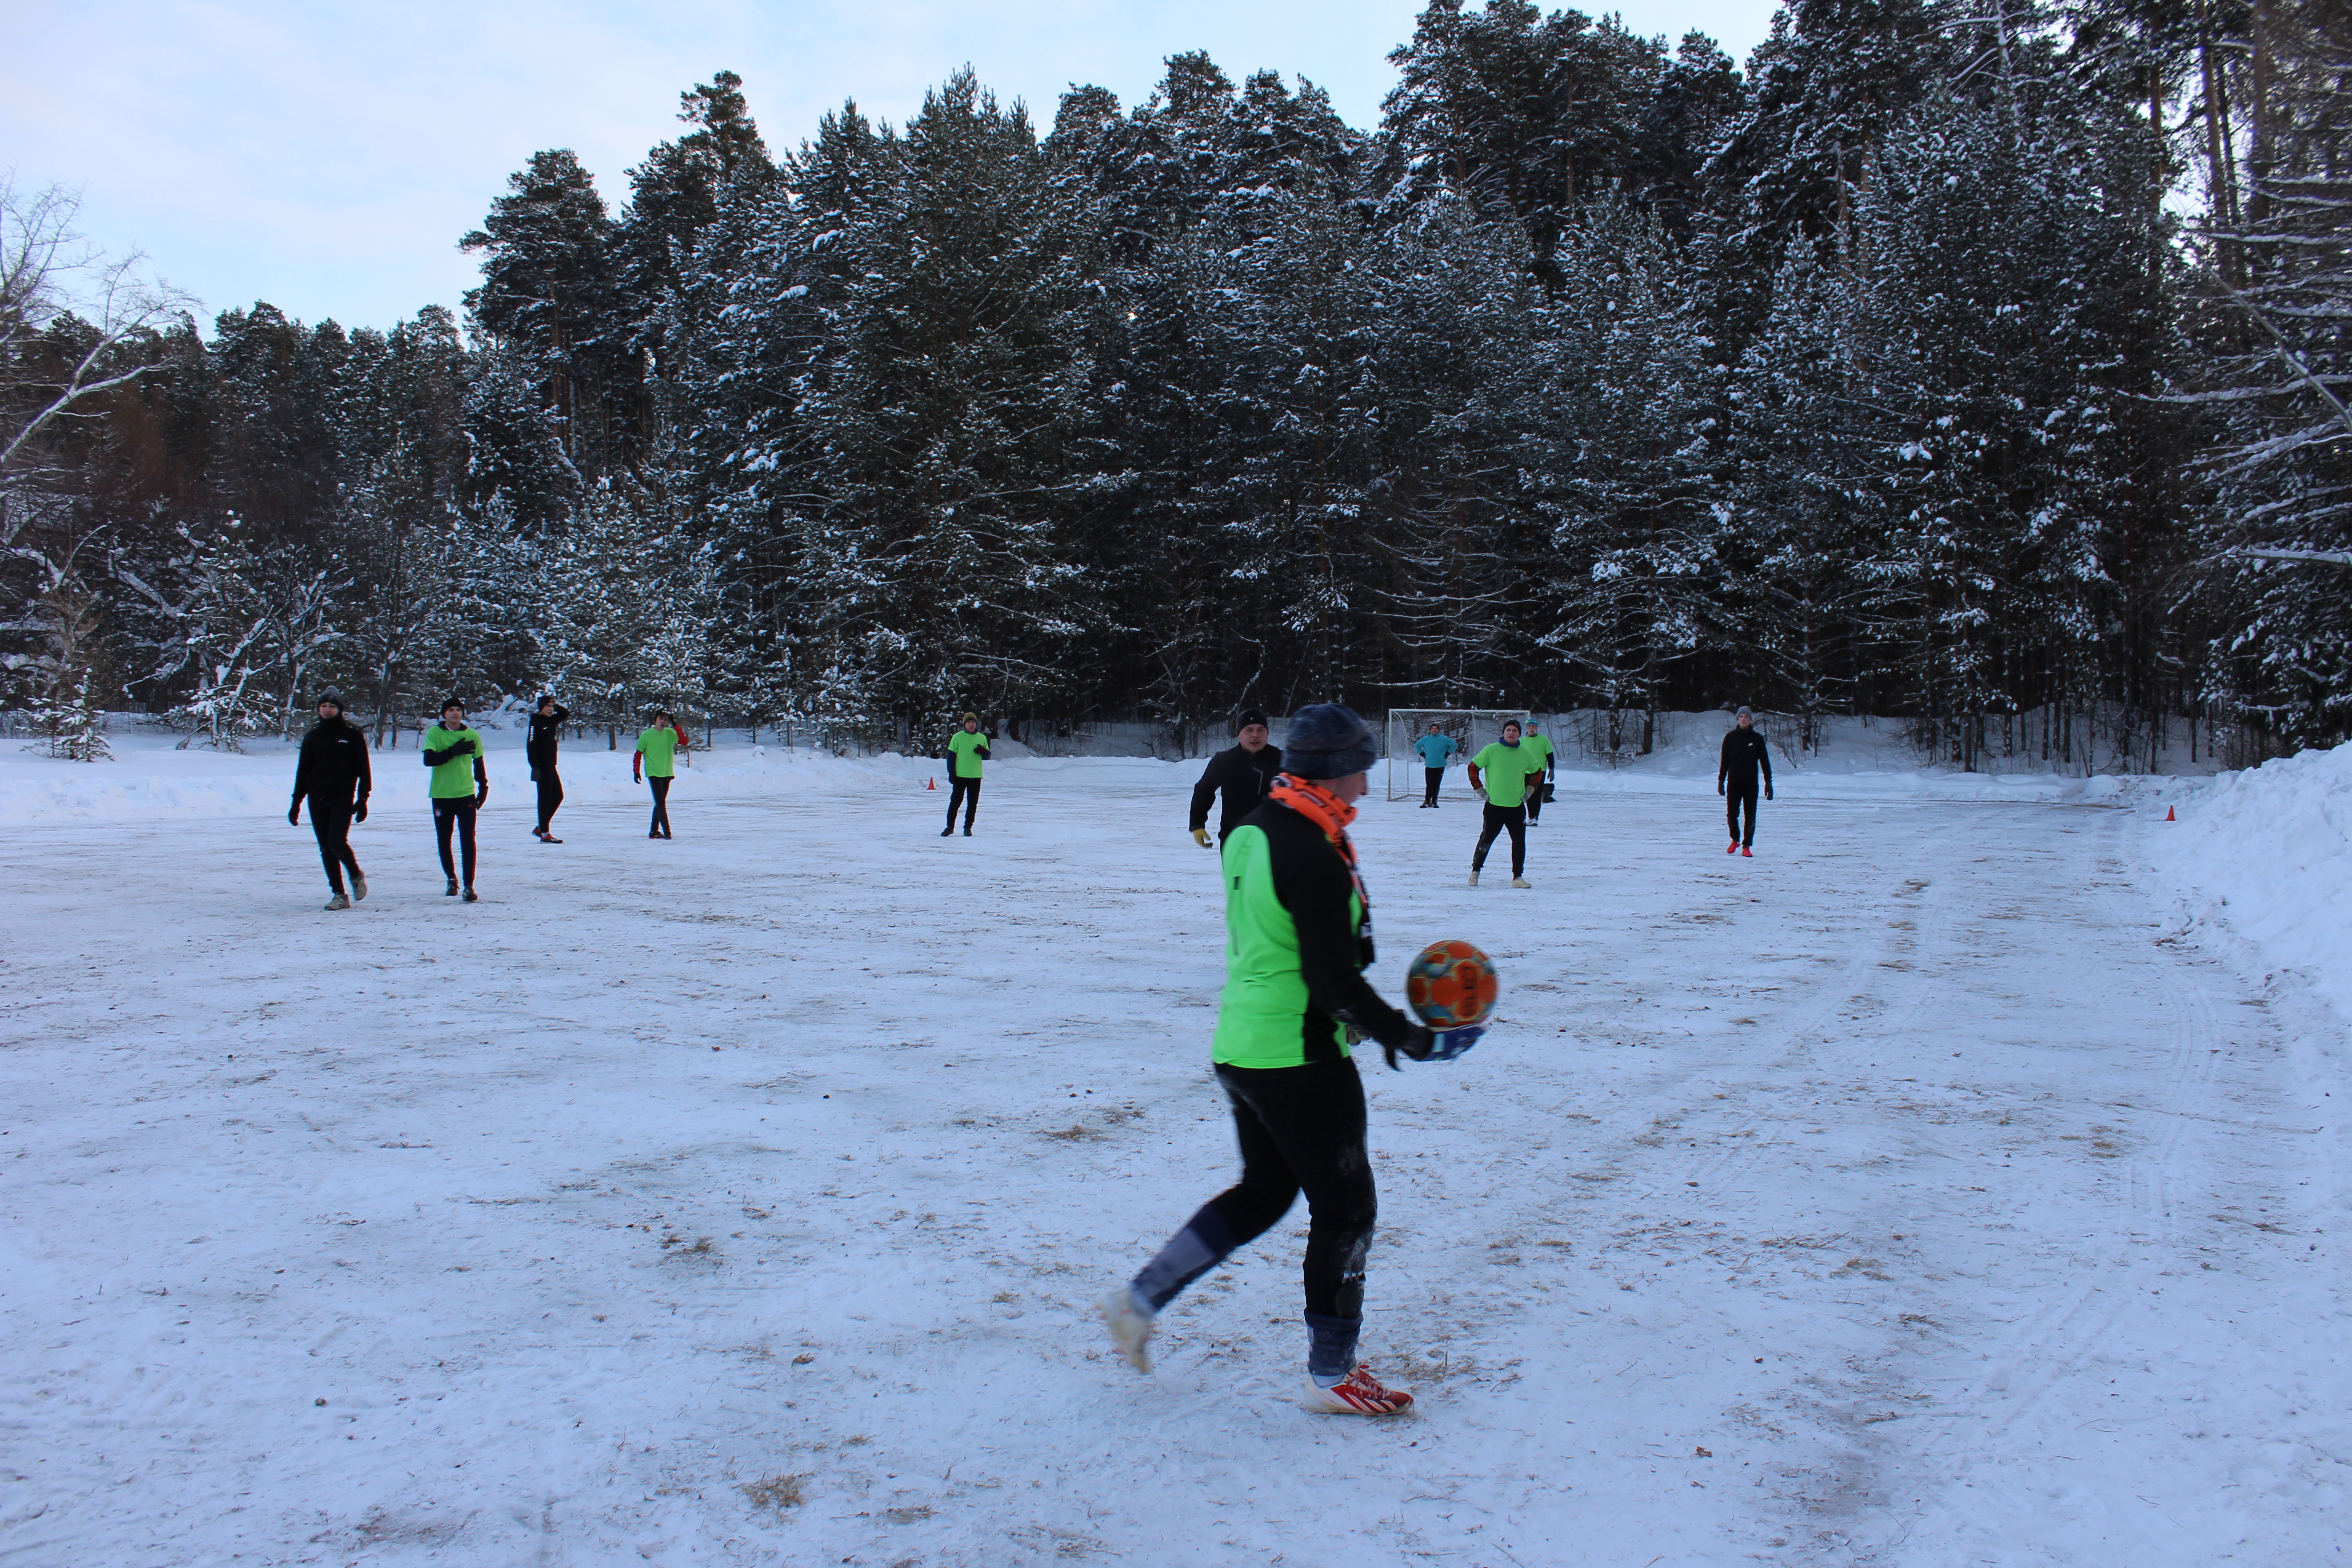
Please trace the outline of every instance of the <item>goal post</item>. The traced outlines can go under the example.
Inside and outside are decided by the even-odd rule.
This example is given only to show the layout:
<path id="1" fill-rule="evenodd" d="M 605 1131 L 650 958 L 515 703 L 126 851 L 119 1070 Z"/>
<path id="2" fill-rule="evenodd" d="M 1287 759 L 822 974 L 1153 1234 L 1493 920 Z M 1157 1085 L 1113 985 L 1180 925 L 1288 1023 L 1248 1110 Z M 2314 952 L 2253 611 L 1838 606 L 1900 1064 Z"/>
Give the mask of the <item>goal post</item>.
<path id="1" fill-rule="evenodd" d="M 1386 734 L 1387 798 L 1391 801 L 1420 797 L 1424 788 L 1424 761 L 1414 746 L 1435 724 L 1439 733 L 1453 741 L 1455 748 L 1446 760 L 1447 769 L 1461 768 L 1485 746 L 1500 740 L 1503 723 L 1517 721 L 1524 729 L 1533 715 L 1526 710 L 1391 709 L 1388 714 Z"/>

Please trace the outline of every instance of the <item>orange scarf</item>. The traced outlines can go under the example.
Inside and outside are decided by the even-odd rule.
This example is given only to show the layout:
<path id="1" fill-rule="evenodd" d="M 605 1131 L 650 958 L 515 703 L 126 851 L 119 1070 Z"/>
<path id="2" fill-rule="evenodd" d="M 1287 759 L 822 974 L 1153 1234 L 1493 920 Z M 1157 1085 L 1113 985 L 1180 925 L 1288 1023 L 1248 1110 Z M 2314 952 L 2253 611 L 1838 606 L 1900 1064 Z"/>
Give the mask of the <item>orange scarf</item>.
<path id="1" fill-rule="evenodd" d="M 1355 806 L 1341 801 L 1318 782 L 1281 773 L 1268 789 L 1267 798 L 1297 812 L 1319 827 L 1347 866 L 1357 894 L 1369 911 L 1370 900 L 1357 865 L 1357 855 L 1345 829 L 1358 816 Z"/>

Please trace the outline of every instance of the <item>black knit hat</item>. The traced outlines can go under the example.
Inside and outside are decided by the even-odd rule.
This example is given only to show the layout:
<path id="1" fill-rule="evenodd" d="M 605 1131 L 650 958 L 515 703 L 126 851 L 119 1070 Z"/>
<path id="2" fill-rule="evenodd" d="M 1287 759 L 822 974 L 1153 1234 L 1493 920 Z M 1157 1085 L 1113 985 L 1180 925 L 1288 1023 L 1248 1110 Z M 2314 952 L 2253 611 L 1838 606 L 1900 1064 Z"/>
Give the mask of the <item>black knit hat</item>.
<path id="1" fill-rule="evenodd" d="M 1266 716 L 1263 711 L 1254 709 L 1241 710 L 1235 721 L 1235 732 L 1251 725 L 1266 726 L 1268 722 Z"/>
<path id="2" fill-rule="evenodd" d="M 465 705 L 460 700 L 452 694 L 441 706 L 440 711 L 445 714 L 450 708 L 457 708 L 463 711 Z"/>
<path id="3" fill-rule="evenodd" d="M 1313 780 L 1339 778 L 1369 770 L 1378 752 L 1372 732 L 1363 720 L 1342 703 L 1312 704 L 1292 715 L 1283 744 L 1283 771 L 1297 777 Z"/>
<path id="4" fill-rule="evenodd" d="M 340 718 L 345 711 L 345 703 L 338 692 L 329 691 L 320 695 L 313 706 L 321 707 L 331 704 L 334 706 Z"/>

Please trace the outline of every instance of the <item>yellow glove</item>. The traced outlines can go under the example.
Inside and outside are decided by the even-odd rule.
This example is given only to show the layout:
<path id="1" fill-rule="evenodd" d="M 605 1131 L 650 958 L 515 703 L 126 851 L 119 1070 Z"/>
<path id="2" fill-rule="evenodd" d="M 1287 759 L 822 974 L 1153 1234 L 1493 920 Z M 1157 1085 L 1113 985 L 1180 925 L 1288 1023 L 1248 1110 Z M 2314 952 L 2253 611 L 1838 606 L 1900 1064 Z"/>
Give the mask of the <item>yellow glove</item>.
<path id="1" fill-rule="evenodd" d="M 1203 827 L 1192 829 L 1192 835 L 1196 843 L 1203 848 L 1211 848 L 1214 847 L 1207 830 Z"/>

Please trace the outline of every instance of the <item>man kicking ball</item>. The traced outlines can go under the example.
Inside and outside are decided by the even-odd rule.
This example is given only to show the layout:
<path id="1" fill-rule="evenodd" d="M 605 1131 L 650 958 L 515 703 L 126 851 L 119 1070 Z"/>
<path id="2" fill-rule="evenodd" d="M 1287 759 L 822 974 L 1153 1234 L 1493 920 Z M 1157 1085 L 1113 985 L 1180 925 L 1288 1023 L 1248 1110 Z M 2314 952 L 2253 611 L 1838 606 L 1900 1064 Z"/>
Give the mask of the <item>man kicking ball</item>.
<path id="1" fill-rule="evenodd" d="M 1388 1005 L 1361 977 L 1373 954 L 1366 898 L 1347 829 L 1377 751 L 1370 730 L 1345 706 L 1321 703 L 1299 710 L 1286 732 L 1282 770 L 1265 802 L 1231 834 L 1222 854 L 1227 897 L 1228 972 L 1213 1041 L 1214 1067 L 1235 1121 L 1244 1167 L 1238 1183 L 1203 1206 L 1132 1280 L 1104 1296 L 1098 1309 L 1124 1357 L 1139 1372 L 1150 1371 L 1148 1346 L 1159 1313 L 1191 1282 L 1277 1223 L 1303 1188 L 1312 1214 L 1304 1265 L 1309 1406 L 1323 1413 L 1383 1415 L 1407 1408 L 1412 1394 L 1384 1385 L 1355 1358 L 1377 1205 L 1367 1143 L 1366 1101 L 1349 1043 L 1369 1036 L 1394 1058 L 1449 1059 L 1475 1042 L 1483 1028 L 1432 1033 Z"/>

